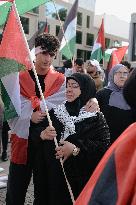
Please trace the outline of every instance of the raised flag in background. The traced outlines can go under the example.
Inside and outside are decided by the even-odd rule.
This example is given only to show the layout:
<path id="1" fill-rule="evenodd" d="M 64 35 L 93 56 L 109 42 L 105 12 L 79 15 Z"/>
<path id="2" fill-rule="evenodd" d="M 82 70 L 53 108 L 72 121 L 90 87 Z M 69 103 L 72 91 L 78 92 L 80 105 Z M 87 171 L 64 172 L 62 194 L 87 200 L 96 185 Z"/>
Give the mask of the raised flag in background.
<path id="1" fill-rule="evenodd" d="M 18 73 L 20 70 L 29 69 L 31 68 L 31 65 L 27 49 L 25 43 L 24 38 L 22 35 L 18 21 L 16 18 L 16 16 L 13 6 L 12 9 L 9 15 L 8 20 L 3 33 L 3 36 L 0 47 L 0 77 L 1 81 L 2 97 L 5 107 L 5 119 L 7 120 L 21 114 L 20 89 L 19 86 L 19 73 Z"/>
<path id="2" fill-rule="evenodd" d="M 68 14 L 63 27 L 64 32 L 64 36 L 62 30 L 60 30 L 60 32 L 58 36 L 61 43 L 60 48 L 61 53 L 68 59 L 73 59 L 71 58 L 75 55 L 76 43 L 76 33 L 77 17 L 78 1 L 79 0 L 75 0 L 75 1 L 71 9 Z"/>
<path id="3" fill-rule="evenodd" d="M 117 49 L 112 51 L 109 62 L 107 68 L 108 73 L 114 65 L 115 67 L 115 65 L 120 63 L 124 56 L 128 48 L 128 46 L 124 46 L 117 48 Z"/>
<path id="4" fill-rule="evenodd" d="M 51 0 L 17 0 L 15 1 L 19 14 L 21 15 L 33 9 L 34 8 L 39 6 Z M 7 2 L 0 0 L 0 25 L 3 25 L 5 23 L 9 9 L 11 6 L 11 1 L 13 0 L 8 0 L 8 2 Z"/>
<path id="5" fill-rule="evenodd" d="M 47 33 L 49 33 L 48 22 L 47 21 L 47 17 L 46 19 L 44 32 Z"/>
<path id="6" fill-rule="evenodd" d="M 105 44 L 104 28 L 104 19 L 102 19 L 102 22 L 99 30 L 98 35 L 94 43 L 94 44 L 91 55 L 90 59 L 94 59 L 98 61 L 99 63 L 103 57 L 104 54 Z"/>

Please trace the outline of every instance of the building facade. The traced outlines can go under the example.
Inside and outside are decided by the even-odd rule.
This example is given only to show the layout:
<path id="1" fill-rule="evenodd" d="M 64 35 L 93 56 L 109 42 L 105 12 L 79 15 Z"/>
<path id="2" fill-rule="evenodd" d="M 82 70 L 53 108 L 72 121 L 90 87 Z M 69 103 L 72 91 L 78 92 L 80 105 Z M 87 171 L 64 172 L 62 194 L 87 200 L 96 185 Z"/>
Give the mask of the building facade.
<path id="1" fill-rule="evenodd" d="M 54 1 L 50 1 L 44 5 L 41 6 L 32 10 L 32 11 L 28 12 L 22 16 L 21 15 L 21 20 L 27 39 L 30 39 L 33 34 L 37 31 L 39 27 L 42 23 L 47 21 L 48 23 L 49 33 L 50 33 L 56 36 L 58 35 L 60 28 L 60 23 L 57 17 L 56 12 L 56 11 L 59 13 L 62 24 L 64 23 L 66 16 L 71 8 L 73 4 L 74 0 L 56 0 L 54 5 Z M 90 59 L 91 52 L 101 23 L 102 16 L 96 16 L 95 13 L 95 1 L 97 0 L 79 0 L 79 4 L 77 18 L 76 44 L 76 48 L 75 57 L 79 58 L 83 58 L 84 61 Z M 128 36 L 122 33 L 122 29 L 116 29 L 117 21 L 120 26 L 124 25 L 123 29 L 124 31 L 128 30 L 129 24 L 123 24 L 123 22 L 117 20 L 117 18 L 113 21 L 111 18 L 112 24 L 109 21 L 106 25 L 105 34 L 106 42 L 106 46 L 107 48 L 112 47 L 119 45 L 120 46 L 122 45 L 122 41 L 127 41 L 128 43 Z M 62 65 L 64 58 L 59 51 L 54 62 L 54 66 L 62 66 Z M 113 33 L 111 30 L 111 26 L 112 27 L 114 31 L 119 31 Z M 107 19 L 111 19 L 108 16 Z"/>

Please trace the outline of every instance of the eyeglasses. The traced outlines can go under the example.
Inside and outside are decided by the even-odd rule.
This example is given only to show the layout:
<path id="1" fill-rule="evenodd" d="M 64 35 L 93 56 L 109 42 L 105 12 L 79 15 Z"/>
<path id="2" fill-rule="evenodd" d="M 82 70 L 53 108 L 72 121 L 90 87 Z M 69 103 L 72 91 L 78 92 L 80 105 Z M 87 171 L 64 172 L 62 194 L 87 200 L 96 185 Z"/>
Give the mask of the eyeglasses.
<path id="1" fill-rule="evenodd" d="M 75 83 L 71 84 L 67 83 L 66 87 L 69 88 L 75 89 L 81 87 L 79 85 Z"/>
<path id="2" fill-rule="evenodd" d="M 129 73 L 130 72 L 123 72 L 117 71 L 119 72 L 115 72 L 116 75 L 121 76 L 127 77 Z"/>

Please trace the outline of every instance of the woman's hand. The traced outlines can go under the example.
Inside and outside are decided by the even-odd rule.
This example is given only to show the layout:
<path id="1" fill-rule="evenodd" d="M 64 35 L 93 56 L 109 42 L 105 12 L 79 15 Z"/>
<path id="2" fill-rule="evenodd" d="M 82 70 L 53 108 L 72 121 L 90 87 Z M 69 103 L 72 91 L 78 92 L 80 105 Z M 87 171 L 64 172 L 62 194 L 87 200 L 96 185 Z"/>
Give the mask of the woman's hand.
<path id="1" fill-rule="evenodd" d="M 96 98 L 91 98 L 87 103 L 85 106 L 85 110 L 88 112 L 97 112 L 98 111 L 99 113 L 100 110 L 98 102 Z"/>
<path id="2" fill-rule="evenodd" d="M 57 134 L 55 128 L 53 126 L 49 126 L 44 130 L 42 131 L 40 136 L 42 140 L 53 140 L 54 138 L 55 136 L 56 138 Z"/>
<path id="3" fill-rule="evenodd" d="M 34 123 L 36 123 L 36 124 L 40 122 L 45 118 L 46 114 L 44 111 L 44 113 L 40 111 L 35 111 L 37 112 L 33 112 L 31 117 L 31 121 Z"/>
<path id="4" fill-rule="evenodd" d="M 60 146 L 59 146 L 55 149 L 56 151 L 56 159 L 58 159 L 63 158 L 63 162 L 69 157 L 72 155 L 74 147 L 75 147 L 75 145 L 67 141 L 61 140 L 60 142 Z"/>

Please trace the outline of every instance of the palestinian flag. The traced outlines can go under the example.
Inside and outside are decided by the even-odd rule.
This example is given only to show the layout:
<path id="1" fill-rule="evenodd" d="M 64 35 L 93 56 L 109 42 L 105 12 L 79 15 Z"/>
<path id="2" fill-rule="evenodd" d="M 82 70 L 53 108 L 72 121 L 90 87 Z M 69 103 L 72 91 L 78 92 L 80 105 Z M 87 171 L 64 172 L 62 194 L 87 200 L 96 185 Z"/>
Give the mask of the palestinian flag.
<path id="1" fill-rule="evenodd" d="M 104 28 L 104 19 L 102 19 L 102 22 L 99 30 L 98 35 L 94 43 L 94 44 L 91 55 L 90 59 L 94 59 L 98 61 L 99 63 L 103 57 L 105 47 L 105 43 Z"/>
<path id="2" fill-rule="evenodd" d="M 113 51 L 118 49 L 116 48 L 108 48 L 110 49 L 106 49 L 104 52 L 104 60 L 105 62 L 109 62 L 110 61 L 110 57 L 111 57 Z"/>
<path id="3" fill-rule="evenodd" d="M 19 76 L 18 72 L 21 70 L 30 69 L 31 65 L 28 52 L 25 43 L 24 38 L 22 35 L 19 22 L 16 18 L 16 16 L 14 8 L 12 7 L 8 20 L 3 33 L 3 36 L 0 47 L 0 73 L 1 87 L 2 97 L 5 107 L 5 120 L 7 120 L 21 114 L 20 89 L 19 86 Z"/>
<path id="4" fill-rule="evenodd" d="M 110 56 L 110 58 L 107 68 L 108 73 L 114 65 L 115 67 L 115 65 L 120 63 L 123 58 L 125 54 L 128 49 L 128 46 L 123 46 L 118 48 L 114 50 L 113 50 Z"/>
<path id="5" fill-rule="evenodd" d="M 17 0 L 15 1 L 19 14 L 21 15 L 33 9 L 34 8 L 39 6 L 51 0 Z M 0 25 L 3 25 L 5 23 L 8 13 L 9 10 L 12 4 L 11 2 L 13 2 L 13 0 L 8 0 L 6 1 L 0 0 Z"/>
<path id="6" fill-rule="evenodd" d="M 75 205 L 94 205 L 98 204 L 111 205 L 136 205 L 136 149 L 136 122 L 128 127 L 114 143 L 105 154 L 104 156 L 98 165 L 90 179 L 76 201 Z"/>
<path id="7" fill-rule="evenodd" d="M 59 39 L 61 43 L 60 48 L 61 53 L 68 59 L 73 59 L 71 58 L 75 55 L 76 43 L 76 33 L 77 17 L 78 1 L 79 0 L 75 0 L 75 2 L 72 7 L 68 14 L 63 27 L 64 32 L 64 36 L 63 37 L 63 33 L 61 29 L 60 32 L 58 36 Z"/>

